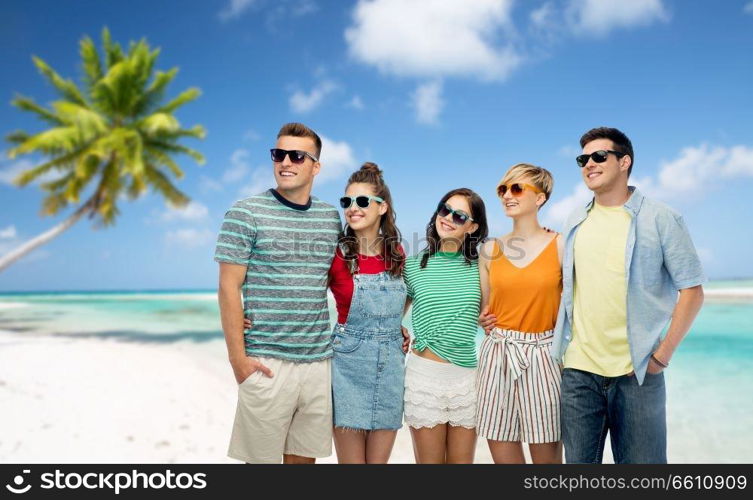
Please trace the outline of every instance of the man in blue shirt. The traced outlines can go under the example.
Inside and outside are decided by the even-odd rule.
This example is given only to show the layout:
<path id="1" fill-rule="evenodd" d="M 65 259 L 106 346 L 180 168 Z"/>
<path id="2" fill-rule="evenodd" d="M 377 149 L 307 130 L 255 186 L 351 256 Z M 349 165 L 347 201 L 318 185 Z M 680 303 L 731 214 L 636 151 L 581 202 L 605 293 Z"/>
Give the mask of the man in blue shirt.
<path id="1" fill-rule="evenodd" d="M 593 200 L 570 215 L 564 228 L 563 291 L 551 354 L 563 364 L 561 424 L 566 461 L 570 463 L 600 463 L 607 431 L 610 435 L 615 463 L 666 463 L 666 399 L 663 372 L 669 365 L 672 356 L 693 322 L 703 302 L 702 282 L 706 282 L 700 262 L 682 217 L 666 205 L 647 198 L 627 182 L 635 160 L 632 145 L 625 133 L 613 128 L 602 127 L 590 130 L 579 140 L 584 153 L 577 157 L 584 183 L 594 194 Z"/>

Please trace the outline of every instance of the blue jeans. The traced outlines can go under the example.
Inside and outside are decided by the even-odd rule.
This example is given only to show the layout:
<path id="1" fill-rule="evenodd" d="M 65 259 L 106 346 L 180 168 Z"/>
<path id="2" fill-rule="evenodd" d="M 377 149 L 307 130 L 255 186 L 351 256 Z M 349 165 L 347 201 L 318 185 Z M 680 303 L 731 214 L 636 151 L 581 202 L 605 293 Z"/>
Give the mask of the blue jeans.
<path id="1" fill-rule="evenodd" d="M 610 434 L 613 457 L 616 463 L 666 463 L 666 398 L 663 372 L 656 375 L 646 374 L 643 385 L 639 385 L 635 376 L 606 377 L 575 369 L 564 369 L 562 379 L 562 398 L 561 423 L 566 463 L 601 463 L 607 430 Z"/>

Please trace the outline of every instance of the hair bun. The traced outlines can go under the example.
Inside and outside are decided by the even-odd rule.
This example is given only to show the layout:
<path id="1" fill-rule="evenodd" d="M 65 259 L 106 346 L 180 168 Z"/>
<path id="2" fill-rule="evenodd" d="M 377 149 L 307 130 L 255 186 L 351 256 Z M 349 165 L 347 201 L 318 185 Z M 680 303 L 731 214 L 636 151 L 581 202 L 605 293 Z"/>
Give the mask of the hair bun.
<path id="1" fill-rule="evenodd" d="M 372 162 L 366 162 L 362 165 L 360 170 L 366 172 L 376 174 L 381 176 L 383 172 L 379 169 L 378 165 Z"/>

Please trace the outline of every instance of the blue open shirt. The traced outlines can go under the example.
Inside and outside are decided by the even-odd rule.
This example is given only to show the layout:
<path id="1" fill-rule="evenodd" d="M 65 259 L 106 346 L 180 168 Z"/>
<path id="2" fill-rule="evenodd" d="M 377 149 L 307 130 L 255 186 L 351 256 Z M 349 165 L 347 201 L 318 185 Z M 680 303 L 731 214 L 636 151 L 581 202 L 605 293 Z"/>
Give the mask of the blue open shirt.
<path id="1" fill-rule="evenodd" d="M 639 384 L 643 383 L 650 355 L 658 347 L 662 334 L 670 319 L 676 304 L 679 290 L 703 284 L 706 280 L 697 254 L 682 216 L 664 204 L 645 198 L 636 187 L 630 186 L 631 195 L 623 207 L 632 216 L 625 255 L 625 266 L 627 286 L 627 334 L 633 367 Z M 586 218 L 593 204 L 593 200 L 585 206 L 577 209 L 569 217 L 564 227 L 565 243 L 565 253 L 563 257 L 563 291 L 551 351 L 554 358 L 560 363 L 572 337 L 574 281 L 574 242 L 577 229 Z M 591 304 L 594 309 L 600 304 Z"/>

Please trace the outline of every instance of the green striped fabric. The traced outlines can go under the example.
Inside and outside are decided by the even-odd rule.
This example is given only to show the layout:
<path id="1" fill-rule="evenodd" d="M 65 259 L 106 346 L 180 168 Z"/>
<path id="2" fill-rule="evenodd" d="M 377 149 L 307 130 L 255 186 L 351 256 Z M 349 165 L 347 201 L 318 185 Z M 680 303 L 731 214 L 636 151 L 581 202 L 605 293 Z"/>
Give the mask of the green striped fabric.
<path id="1" fill-rule="evenodd" d="M 244 313 L 252 322 L 252 329 L 245 331 L 245 346 L 247 355 L 275 357 L 295 362 L 312 362 L 332 357 L 326 287 L 328 274 L 341 229 L 340 215 L 334 207 L 313 197 L 309 209 L 298 209 L 282 203 L 270 190 L 261 194 L 236 202 L 226 213 L 218 238 L 215 253 L 215 261 L 246 266 L 247 272 L 243 287 Z"/>
<path id="2" fill-rule="evenodd" d="M 404 270 L 404 279 L 408 289 L 408 295 L 412 300 L 412 322 L 415 348 L 422 350 L 428 348 L 439 356 L 459 366 L 466 367 L 477 367 L 476 343 L 477 323 L 480 310 L 481 295 L 477 261 L 473 261 L 469 265 L 460 253 L 439 252 L 430 257 L 425 268 L 420 267 L 422 252 L 407 259 Z"/>

